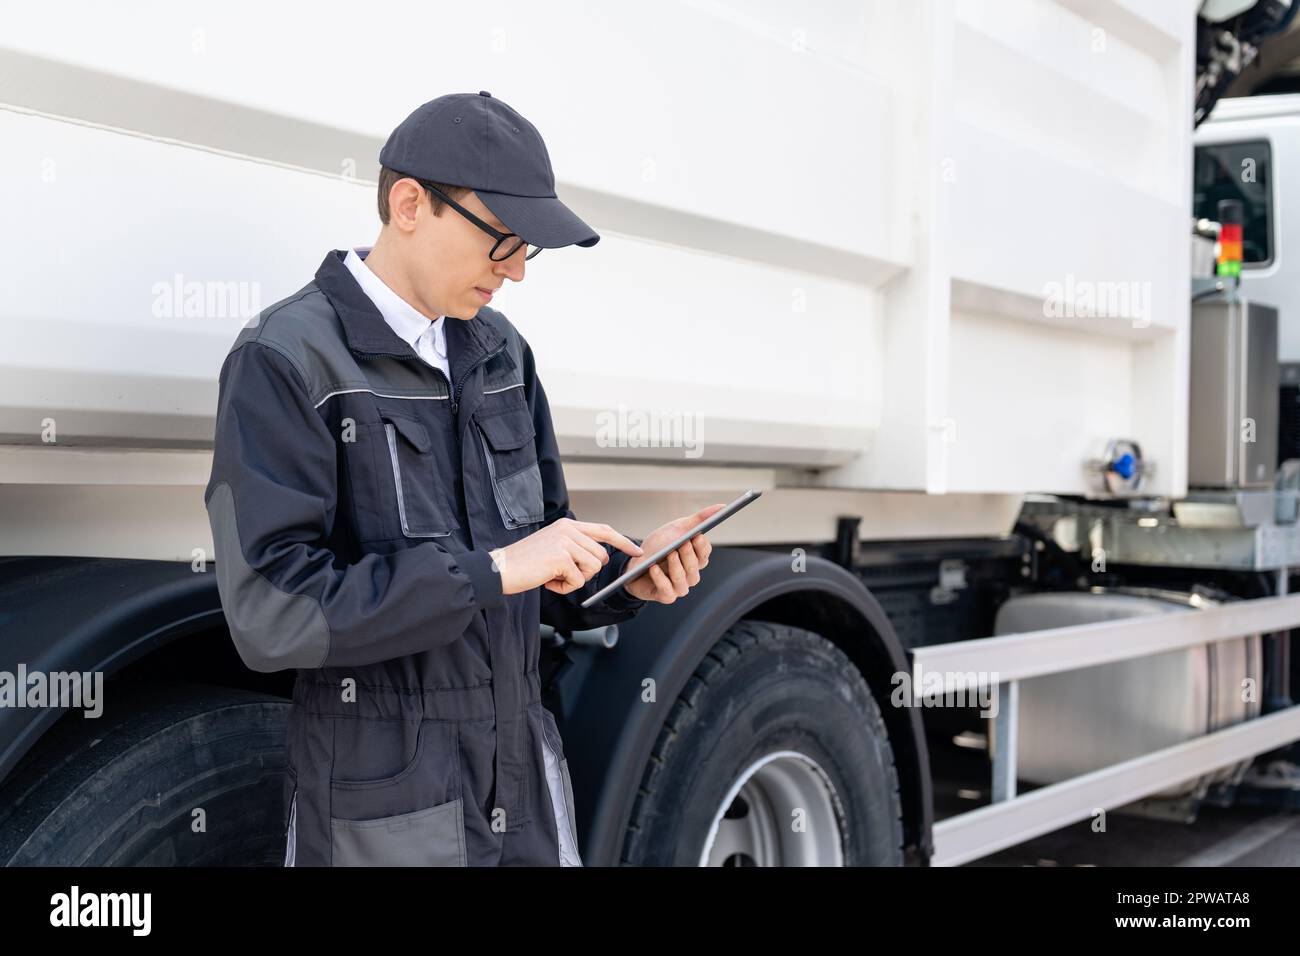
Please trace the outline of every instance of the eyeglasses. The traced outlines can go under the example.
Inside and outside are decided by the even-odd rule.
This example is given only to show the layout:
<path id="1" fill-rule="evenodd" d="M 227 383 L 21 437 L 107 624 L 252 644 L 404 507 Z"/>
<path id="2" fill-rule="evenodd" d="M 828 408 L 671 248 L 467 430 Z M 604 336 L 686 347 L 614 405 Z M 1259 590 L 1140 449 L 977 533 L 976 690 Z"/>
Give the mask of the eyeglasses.
<path id="1" fill-rule="evenodd" d="M 450 206 L 480 229 L 496 240 L 488 257 L 494 261 L 503 261 L 508 259 L 518 251 L 520 247 L 525 245 L 524 240 L 513 233 L 501 233 L 489 225 L 466 208 L 456 202 L 432 184 L 422 180 L 416 179 L 424 188 Z M 542 246 L 530 245 L 525 255 L 526 260 L 532 259 L 542 250 Z"/>

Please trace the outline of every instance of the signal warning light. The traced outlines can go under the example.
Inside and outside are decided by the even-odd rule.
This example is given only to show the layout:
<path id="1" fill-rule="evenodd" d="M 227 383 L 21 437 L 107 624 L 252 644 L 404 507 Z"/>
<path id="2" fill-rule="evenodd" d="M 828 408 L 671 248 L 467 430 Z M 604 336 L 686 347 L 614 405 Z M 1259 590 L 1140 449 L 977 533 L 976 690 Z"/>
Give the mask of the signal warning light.
<path id="1" fill-rule="evenodd" d="M 1216 275 L 1240 278 L 1243 255 L 1243 204 L 1236 200 L 1222 200 L 1218 206 L 1219 220 L 1221 224 L 1216 265 Z"/>

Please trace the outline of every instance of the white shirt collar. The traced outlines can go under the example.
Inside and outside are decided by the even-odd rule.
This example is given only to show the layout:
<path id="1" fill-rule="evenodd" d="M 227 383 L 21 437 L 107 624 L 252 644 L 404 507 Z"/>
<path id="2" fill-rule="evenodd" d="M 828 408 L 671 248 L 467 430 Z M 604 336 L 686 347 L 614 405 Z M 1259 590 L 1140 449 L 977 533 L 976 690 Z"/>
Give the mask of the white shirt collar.
<path id="1" fill-rule="evenodd" d="M 443 316 L 431 321 L 398 295 L 367 266 L 359 253 L 369 254 L 370 246 L 348 250 L 344 261 L 362 289 L 377 307 L 386 322 L 396 334 L 415 349 L 417 340 L 432 328 L 433 347 L 439 357 L 446 359 L 445 324 Z"/>

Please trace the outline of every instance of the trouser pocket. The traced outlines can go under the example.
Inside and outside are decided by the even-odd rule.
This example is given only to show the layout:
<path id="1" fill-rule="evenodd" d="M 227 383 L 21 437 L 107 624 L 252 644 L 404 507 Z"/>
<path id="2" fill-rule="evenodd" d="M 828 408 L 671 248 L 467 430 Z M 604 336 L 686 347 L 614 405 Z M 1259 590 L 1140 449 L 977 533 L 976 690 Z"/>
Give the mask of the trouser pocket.
<path id="1" fill-rule="evenodd" d="M 466 866 L 466 854 L 462 800 L 458 799 L 417 811 L 370 820 L 331 819 L 332 862 L 334 866 Z"/>
<path id="2" fill-rule="evenodd" d="M 367 738 L 374 738 L 375 749 L 388 752 L 404 730 L 398 722 L 344 720 L 336 736 L 335 769 L 330 781 L 330 822 L 331 864 L 337 866 L 466 866 L 467 858 L 456 727 L 453 722 L 421 720 L 413 758 L 402 768 L 386 777 L 353 779 L 348 774 L 349 766 L 367 766 Z"/>

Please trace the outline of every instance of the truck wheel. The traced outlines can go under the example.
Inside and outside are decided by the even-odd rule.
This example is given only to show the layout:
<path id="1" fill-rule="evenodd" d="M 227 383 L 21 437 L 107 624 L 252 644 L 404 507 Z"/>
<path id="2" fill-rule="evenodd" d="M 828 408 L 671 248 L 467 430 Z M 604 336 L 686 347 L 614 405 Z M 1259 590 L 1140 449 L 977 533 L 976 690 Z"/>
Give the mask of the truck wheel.
<path id="1" fill-rule="evenodd" d="M 0 863 L 7 865 L 281 865 L 286 847 L 282 790 L 287 699 L 235 689 L 182 684 L 109 684 L 105 685 L 103 715 L 93 719 L 73 711 L 45 736 L 0 789 Z"/>
<path id="2" fill-rule="evenodd" d="M 845 654 L 820 635 L 789 625 L 742 620 L 715 645 L 671 707 L 641 782 L 624 845 L 622 862 L 631 865 L 779 866 L 902 865 L 902 803 L 893 758 L 882 715 L 865 681 Z"/>

